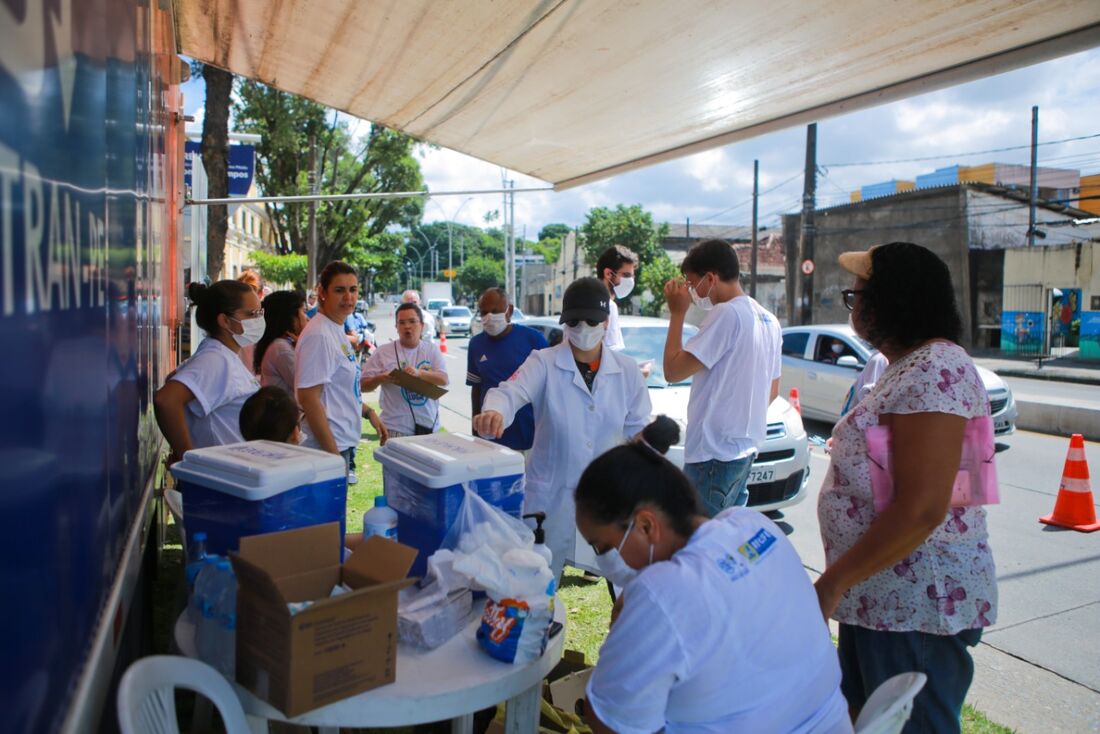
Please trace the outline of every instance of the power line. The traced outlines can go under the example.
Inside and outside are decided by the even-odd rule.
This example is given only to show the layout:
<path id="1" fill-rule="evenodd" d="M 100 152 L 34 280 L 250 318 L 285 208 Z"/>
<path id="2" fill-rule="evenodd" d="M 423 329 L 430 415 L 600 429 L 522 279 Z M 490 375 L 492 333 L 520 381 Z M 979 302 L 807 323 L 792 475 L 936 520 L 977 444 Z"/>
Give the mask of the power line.
<path id="1" fill-rule="evenodd" d="M 931 161 L 980 155 L 1026 149 L 1030 149 L 1031 145 L 1018 145 L 977 151 L 900 159 L 856 162 L 825 163 L 820 166 L 828 168 L 886 165 L 890 164 Z M 1100 138 L 1100 133 L 1089 135 L 1058 140 L 1048 141 L 1038 143 L 1039 146 L 1053 145 L 1089 139 Z"/>

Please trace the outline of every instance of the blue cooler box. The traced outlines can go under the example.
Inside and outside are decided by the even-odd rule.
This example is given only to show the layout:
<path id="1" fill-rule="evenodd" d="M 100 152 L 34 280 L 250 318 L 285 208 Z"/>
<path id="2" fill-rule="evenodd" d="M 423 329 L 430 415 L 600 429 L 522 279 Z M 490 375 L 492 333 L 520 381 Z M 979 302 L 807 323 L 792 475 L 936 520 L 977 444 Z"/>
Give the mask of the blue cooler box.
<path id="1" fill-rule="evenodd" d="M 398 513 L 398 541 L 419 551 L 410 575 L 424 576 L 428 557 L 437 550 L 458 514 L 467 486 L 490 504 L 517 518 L 521 516 L 524 496 L 524 458 L 519 452 L 482 439 L 459 433 L 438 433 L 429 435 L 393 438 L 373 452 L 383 468 L 383 484 L 388 506 Z"/>
<path id="2" fill-rule="evenodd" d="M 345 461 L 341 456 L 291 444 L 268 441 L 254 441 L 189 451 L 171 469 L 183 498 L 184 524 L 189 538 L 199 531 L 207 533 L 206 551 L 220 555 L 239 550 L 239 538 L 335 521 L 339 521 L 341 545 L 344 537 L 347 489 Z"/>

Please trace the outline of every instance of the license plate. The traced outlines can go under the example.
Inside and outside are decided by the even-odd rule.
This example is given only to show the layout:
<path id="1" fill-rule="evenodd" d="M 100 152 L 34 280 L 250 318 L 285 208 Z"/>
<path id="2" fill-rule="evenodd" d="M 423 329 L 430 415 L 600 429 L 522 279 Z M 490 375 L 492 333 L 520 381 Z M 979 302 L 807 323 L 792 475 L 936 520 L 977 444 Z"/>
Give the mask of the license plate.
<path id="1" fill-rule="evenodd" d="M 756 469 L 750 470 L 750 474 L 748 483 L 751 484 L 766 483 L 774 480 L 774 469 Z"/>

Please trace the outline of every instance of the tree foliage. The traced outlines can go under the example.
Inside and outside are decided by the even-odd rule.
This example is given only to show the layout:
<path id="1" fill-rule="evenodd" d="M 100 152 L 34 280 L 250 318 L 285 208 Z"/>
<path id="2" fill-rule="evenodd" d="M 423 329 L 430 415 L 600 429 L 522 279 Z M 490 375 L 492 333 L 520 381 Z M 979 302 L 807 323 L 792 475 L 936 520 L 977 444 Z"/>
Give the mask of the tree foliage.
<path id="1" fill-rule="evenodd" d="M 383 232 L 376 235 L 364 238 L 348 246 L 344 256 L 345 260 L 358 270 L 360 279 L 366 290 L 368 275 L 371 280 L 369 289 L 373 292 L 389 290 L 397 291 L 399 287 L 399 280 L 403 271 L 406 252 L 405 238 L 402 234 L 393 232 Z"/>
<path id="2" fill-rule="evenodd" d="M 494 259 L 479 255 L 472 258 L 468 257 L 464 266 L 458 270 L 457 281 L 463 292 L 475 298 L 488 287 L 504 287 L 504 265 L 502 259 Z"/>
<path id="3" fill-rule="evenodd" d="M 301 195 L 310 193 L 310 140 L 316 140 L 319 173 L 319 191 L 324 194 L 371 193 L 417 190 L 424 188 L 418 161 L 413 154 L 416 140 L 378 125 L 356 122 L 310 100 L 277 90 L 258 82 L 246 80 L 241 83 L 234 113 L 238 129 L 262 135 L 257 147 L 256 181 L 267 195 Z M 317 205 L 318 237 L 317 269 L 332 260 L 346 256 L 349 247 L 380 235 L 393 223 L 409 226 L 418 220 L 424 206 L 421 199 L 374 199 L 370 200 L 327 202 Z M 268 205 L 268 211 L 282 247 L 296 253 L 308 252 L 308 205 Z M 359 125 L 368 125 L 364 135 Z"/>
<path id="4" fill-rule="evenodd" d="M 659 255 L 641 269 L 638 289 L 640 293 L 642 315 L 660 317 L 665 306 L 664 285 L 669 279 L 679 276 L 679 269 L 662 249 Z"/>
<path id="5" fill-rule="evenodd" d="M 572 227 L 566 224 L 560 223 L 552 223 L 546 225 L 541 228 L 538 234 L 538 240 L 541 241 L 549 239 L 562 239 L 572 231 Z"/>
<path id="6" fill-rule="evenodd" d="M 583 248 L 588 262 L 594 265 L 600 254 L 612 245 L 623 245 L 638 254 L 642 267 L 648 264 L 664 253 L 660 246 L 660 241 L 668 232 L 668 224 L 655 225 L 651 214 L 639 205 L 627 206 L 620 204 L 614 209 L 599 207 L 589 210 L 581 230 Z"/>
<path id="7" fill-rule="evenodd" d="M 305 290 L 308 269 L 307 256 L 303 254 L 274 254 L 261 251 L 257 251 L 252 254 L 252 259 L 259 269 L 261 275 L 265 281 L 281 286 L 287 285 L 293 289 Z"/>

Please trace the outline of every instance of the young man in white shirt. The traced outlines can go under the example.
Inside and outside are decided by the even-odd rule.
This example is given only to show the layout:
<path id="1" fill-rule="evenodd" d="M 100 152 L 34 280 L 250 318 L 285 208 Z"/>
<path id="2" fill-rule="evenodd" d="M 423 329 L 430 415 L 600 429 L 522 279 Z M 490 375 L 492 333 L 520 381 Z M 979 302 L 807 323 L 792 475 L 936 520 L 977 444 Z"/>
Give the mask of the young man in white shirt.
<path id="1" fill-rule="evenodd" d="M 671 279 L 665 286 L 665 297 L 671 314 L 663 361 L 666 380 L 674 383 L 693 376 L 689 401 L 683 470 L 695 485 L 711 517 L 729 506 L 745 506 L 748 501 L 748 478 L 754 458 L 766 438 L 767 408 L 777 395 L 781 366 L 781 332 L 777 318 L 744 292 L 739 282 L 739 264 L 733 247 L 723 240 L 707 240 L 692 247 L 681 266 L 682 279 Z M 685 312 L 693 302 L 707 313 L 698 333 L 681 347 Z"/>
<path id="2" fill-rule="evenodd" d="M 606 249 L 599 257 L 596 264 L 597 275 L 607 288 L 610 297 L 608 323 L 604 339 L 604 345 L 615 351 L 624 349 L 625 345 L 618 319 L 618 309 L 615 299 L 627 298 L 633 290 L 635 285 L 634 274 L 639 261 L 637 255 L 623 245 L 615 245 Z"/>

